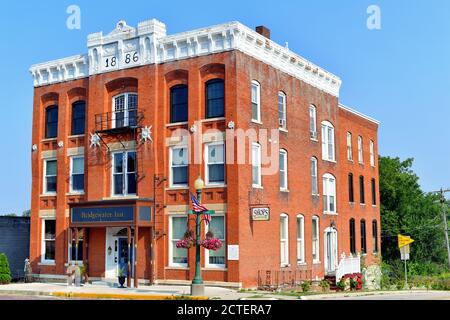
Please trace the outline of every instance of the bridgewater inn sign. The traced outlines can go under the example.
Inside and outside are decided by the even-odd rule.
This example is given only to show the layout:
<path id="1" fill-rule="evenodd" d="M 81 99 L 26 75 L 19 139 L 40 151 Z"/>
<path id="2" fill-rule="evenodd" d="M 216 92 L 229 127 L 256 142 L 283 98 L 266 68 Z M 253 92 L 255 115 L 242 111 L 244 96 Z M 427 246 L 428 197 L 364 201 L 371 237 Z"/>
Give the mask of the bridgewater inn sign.
<path id="1" fill-rule="evenodd" d="M 72 208 L 71 223 L 91 223 L 114 222 L 134 222 L 134 216 L 133 207 L 127 206 L 125 207 L 108 207 L 86 208 Z"/>

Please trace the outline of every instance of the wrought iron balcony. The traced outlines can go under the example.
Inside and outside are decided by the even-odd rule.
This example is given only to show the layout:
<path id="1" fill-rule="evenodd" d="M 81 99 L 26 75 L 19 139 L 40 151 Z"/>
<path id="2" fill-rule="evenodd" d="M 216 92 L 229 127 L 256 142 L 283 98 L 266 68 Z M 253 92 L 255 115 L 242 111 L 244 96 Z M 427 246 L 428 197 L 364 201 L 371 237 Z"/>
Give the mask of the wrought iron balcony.
<path id="1" fill-rule="evenodd" d="M 144 117 L 143 113 L 136 110 L 131 110 L 124 112 L 111 112 L 99 114 L 95 115 L 95 129 L 96 133 L 123 133 L 135 129 L 139 128 Z"/>

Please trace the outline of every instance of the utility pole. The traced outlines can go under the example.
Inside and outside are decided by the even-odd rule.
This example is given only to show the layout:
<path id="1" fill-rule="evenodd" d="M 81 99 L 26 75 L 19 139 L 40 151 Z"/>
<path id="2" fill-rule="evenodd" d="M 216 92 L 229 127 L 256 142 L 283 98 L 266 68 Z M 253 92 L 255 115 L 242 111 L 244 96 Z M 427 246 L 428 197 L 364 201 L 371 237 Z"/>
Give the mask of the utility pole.
<path id="1" fill-rule="evenodd" d="M 445 203 L 446 202 L 445 193 L 449 193 L 450 189 L 445 190 L 441 188 L 441 190 L 433 193 L 438 194 L 440 195 L 441 209 L 444 226 L 444 231 L 446 242 L 447 251 L 449 268 L 450 268 L 450 251 L 449 230 Z"/>

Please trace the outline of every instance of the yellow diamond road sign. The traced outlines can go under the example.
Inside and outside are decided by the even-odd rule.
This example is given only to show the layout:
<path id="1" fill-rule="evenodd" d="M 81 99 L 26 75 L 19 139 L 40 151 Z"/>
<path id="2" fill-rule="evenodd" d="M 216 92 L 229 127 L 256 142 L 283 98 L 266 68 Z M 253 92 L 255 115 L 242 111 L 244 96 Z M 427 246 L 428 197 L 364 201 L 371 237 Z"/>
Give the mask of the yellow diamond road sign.
<path id="1" fill-rule="evenodd" d="M 398 235 L 398 244 L 399 248 L 401 248 L 409 245 L 415 241 L 408 236 Z"/>

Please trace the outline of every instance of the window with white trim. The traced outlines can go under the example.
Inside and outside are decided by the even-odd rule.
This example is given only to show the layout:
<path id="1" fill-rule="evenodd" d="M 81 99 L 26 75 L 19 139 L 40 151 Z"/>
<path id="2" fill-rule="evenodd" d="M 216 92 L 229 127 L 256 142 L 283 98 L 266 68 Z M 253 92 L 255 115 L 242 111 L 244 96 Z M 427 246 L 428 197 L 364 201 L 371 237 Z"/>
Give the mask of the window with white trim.
<path id="1" fill-rule="evenodd" d="M 311 181 L 312 195 L 316 195 L 315 196 L 319 195 L 318 184 L 318 163 L 317 158 L 313 157 L 311 159 Z"/>
<path id="2" fill-rule="evenodd" d="M 205 145 L 205 155 L 206 185 L 225 185 L 225 146 L 223 142 L 218 143 L 211 143 Z"/>
<path id="3" fill-rule="evenodd" d="M 363 138 L 360 136 L 358 136 L 358 159 L 359 163 L 363 164 L 364 161 L 363 156 Z"/>
<path id="4" fill-rule="evenodd" d="M 177 248 L 176 245 L 178 241 L 183 239 L 187 229 L 188 218 L 182 215 L 176 216 L 174 215 L 169 217 L 169 265 L 175 267 L 188 267 L 188 250 L 181 248 Z"/>
<path id="5" fill-rule="evenodd" d="M 374 141 L 370 140 L 370 165 L 373 167 L 375 167 L 375 162 L 374 145 Z"/>
<path id="6" fill-rule="evenodd" d="M 71 157 L 70 168 L 70 191 L 72 192 L 79 193 L 83 193 L 84 191 L 84 156 L 73 156 L 75 157 Z"/>
<path id="7" fill-rule="evenodd" d="M 297 218 L 297 264 L 301 264 L 305 263 L 305 251 L 304 230 L 304 216 L 302 215 L 298 215 Z"/>
<path id="8" fill-rule="evenodd" d="M 169 154 L 170 160 L 170 187 L 184 187 L 188 186 L 188 148 L 184 146 L 182 147 L 172 147 L 169 149 L 170 155 Z"/>
<path id="9" fill-rule="evenodd" d="M 324 213 L 329 214 L 335 214 L 336 212 L 336 180 L 334 176 L 330 174 L 325 174 L 323 177 L 323 197 Z"/>
<path id="10" fill-rule="evenodd" d="M 251 88 L 251 94 L 252 114 L 252 120 L 257 122 L 261 122 L 260 98 L 260 86 L 259 82 L 255 81 L 252 81 Z"/>
<path id="11" fill-rule="evenodd" d="M 55 252 L 56 230 L 56 220 L 52 219 L 42 219 L 42 238 L 41 263 L 55 263 Z"/>
<path id="12" fill-rule="evenodd" d="M 323 123 L 322 121 L 322 159 L 328 161 L 335 161 L 335 136 L 334 129 L 333 125 L 329 122 L 328 121 L 324 121 Z"/>
<path id="13" fill-rule="evenodd" d="M 112 186 L 113 196 L 121 196 L 136 195 L 137 174 L 136 151 L 126 151 L 124 152 L 117 152 L 113 153 L 113 162 L 112 179 L 113 181 Z"/>
<path id="14" fill-rule="evenodd" d="M 69 261 L 74 261 L 81 262 L 83 261 L 83 257 L 84 237 L 84 233 L 82 228 L 78 233 L 78 250 L 77 248 L 76 233 L 72 231 L 72 236 L 69 240 L 70 244 L 69 257 Z"/>
<path id="15" fill-rule="evenodd" d="M 319 218 L 315 215 L 312 219 L 312 251 L 313 263 L 319 263 L 320 261 L 320 247 L 319 226 Z"/>
<path id="16" fill-rule="evenodd" d="M 138 95 L 135 93 L 126 93 L 113 97 L 113 127 L 116 128 L 131 127 L 137 125 L 137 117 L 138 99 Z"/>
<path id="17" fill-rule="evenodd" d="M 44 175 L 45 173 L 44 182 L 44 193 L 47 194 L 53 194 L 57 192 L 57 160 L 53 159 L 44 161 Z"/>
<path id="18" fill-rule="evenodd" d="M 352 133 L 348 132 L 347 132 L 347 157 L 349 161 L 353 161 L 353 157 L 352 142 Z"/>
<path id="19" fill-rule="evenodd" d="M 253 143 L 252 146 L 252 179 L 253 187 L 257 187 L 257 188 L 262 186 L 261 171 L 261 156 L 262 158 L 261 151 L 261 146 L 257 143 Z"/>
<path id="20" fill-rule="evenodd" d="M 288 162 L 287 151 L 285 150 L 280 150 L 279 157 L 279 161 L 280 181 L 280 190 L 285 191 L 289 190 L 288 189 Z"/>
<path id="21" fill-rule="evenodd" d="M 288 217 L 285 213 L 280 216 L 280 250 L 281 266 L 284 267 L 289 266 L 289 244 L 288 237 L 289 239 L 288 224 Z"/>
<path id="22" fill-rule="evenodd" d="M 206 231 L 207 232 L 211 231 L 214 235 L 214 237 L 221 240 L 223 244 L 222 249 L 215 251 L 205 250 L 206 267 L 213 268 L 226 268 L 226 240 L 225 215 L 216 214 L 218 215 L 212 215 L 210 224 L 207 226 Z"/>
<path id="23" fill-rule="evenodd" d="M 314 105 L 310 105 L 309 109 L 310 123 L 310 138 L 313 140 L 317 140 L 317 109 Z"/>
<path id="24" fill-rule="evenodd" d="M 283 92 L 279 92 L 278 95 L 278 100 L 279 120 L 279 127 L 282 129 L 287 129 L 287 115 L 286 100 L 286 96 Z"/>

